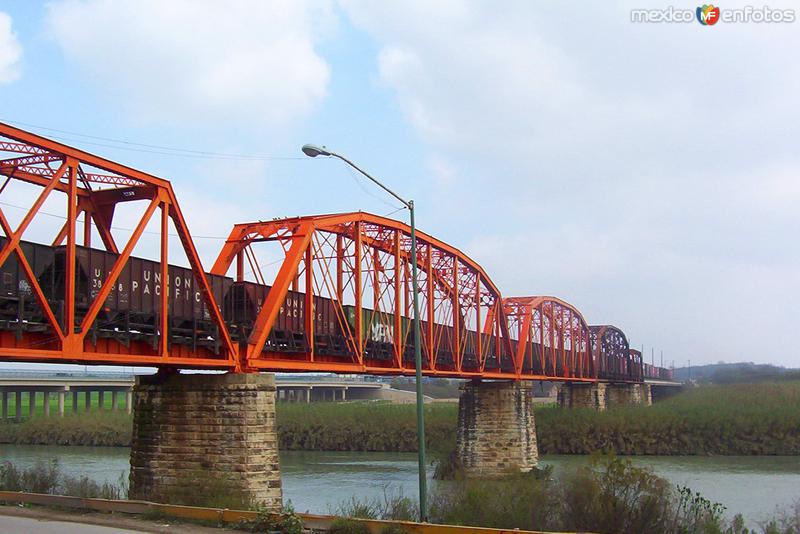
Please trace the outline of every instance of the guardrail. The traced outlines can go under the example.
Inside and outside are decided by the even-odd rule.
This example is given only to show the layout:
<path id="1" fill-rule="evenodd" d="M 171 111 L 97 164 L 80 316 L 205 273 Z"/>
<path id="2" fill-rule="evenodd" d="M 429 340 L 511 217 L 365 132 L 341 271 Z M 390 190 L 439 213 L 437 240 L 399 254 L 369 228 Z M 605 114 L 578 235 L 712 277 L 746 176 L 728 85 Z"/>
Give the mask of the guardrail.
<path id="1" fill-rule="evenodd" d="M 5 491 L 0 491 L 0 502 L 23 504 L 33 504 L 43 506 L 129 514 L 168 517 L 187 520 L 218 522 L 222 524 L 256 520 L 258 512 L 248 511 L 163 504 L 145 501 L 115 500 Z M 411 534 L 465 534 L 469 533 L 488 534 L 592 534 L 590 533 L 555 533 L 551 532 L 444 525 L 399 521 L 354 519 L 366 526 L 374 534 L 379 534 L 381 530 L 390 525 L 400 527 Z M 327 531 L 337 517 L 309 514 L 297 514 L 301 519 L 305 528 L 320 531 Z"/>

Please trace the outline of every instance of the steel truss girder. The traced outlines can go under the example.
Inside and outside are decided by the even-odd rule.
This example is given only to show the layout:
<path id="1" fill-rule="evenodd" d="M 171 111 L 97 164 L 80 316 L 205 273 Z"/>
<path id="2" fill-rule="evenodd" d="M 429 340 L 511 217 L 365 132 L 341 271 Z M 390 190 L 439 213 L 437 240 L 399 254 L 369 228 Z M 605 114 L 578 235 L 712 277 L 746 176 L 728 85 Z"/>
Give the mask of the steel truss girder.
<path id="1" fill-rule="evenodd" d="M 14 253 L 47 320 L 48 333 L 26 333 L 12 343 L 4 339 L 0 343 L 0 355 L 3 359 L 27 361 L 139 365 L 240 369 L 237 347 L 232 342 L 189 233 L 172 187 L 168 181 L 0 122 L 0 151 L 22 155 L 0 161 L 0 174 L 11 180 L 20 180 L 43 188 L 41 193 L 30 207 L 17 228 L 12 228 L 0 208 L 0 225 L 6 241 L 0 252 L 0 266 Z M 221 349 L 217 355 L 201 348 L 194 351 L 185 347 L 169 347 L 169 313 L 160 313 L 157 327 L 158 345 L 156 349 L 141 343 L 127 345 L 111 340 L 95 345 L 88 336 L 97 316 L 150 219 L 157 211 L 161 211 L 160 240 L 162 280 L 167 280 L 168 222 L 172 221 L 213 322 L 218 329 Z M 20 245 L 30 224 L 37 218 L 44 201 L 56 191 L 67 196 L 66 220 L 53 245 L 65 244 L 66 258 L 65 289 L 61 319 L 46 298 Z M 77 224 L 80 213 L 84 213 L 83 246 L 90 246 L 91 234 L 90 221 L 94 223 L 106 250 L 120 255 L 80 323 L 76 323 L 76 249 L 78 245 Z M 114 209 L 119 202 L 145 201 L 148 208 L 120 252 L 111 234 Z M 167 291 L 162 291 L 159 310 L 168 310 Z M 91 189 L 90 182 L 113 186 L 102 190 Z"/>
<path id="2" fill-rule="evenodd" d="M 7 331 L 0 332 L 0 359 L 36 362 L 62 362 L 223 369 L 238 371 L 317 371 L 380 374 L 414 374 L 412 339 L 403 318 L 410 318 L 414 290 L 421 300 L 423 371 L 426 375 L 470 379 L 527 379 L 579 381 L 602 381 L 610 355 L 623 362 L 627 340 L 619 329 L 607 325 L 591 329 L 576 308 L 554 297 L 521 297 L 504 299 L 485 271 L 459 250 L 418 231 L 417 257 L 419 276 L 418 288 L 411 282 L 411 230 L 405 223 L 361 212 L 303 217 L 235 225 L 211 272 L 224 275 L 235 262 L 237 280 L 243 280 L 247 261 L 259 283 L 266 284 L 252 246 L 263 241 L 279 242 L 283 253 L 280 268 L 250 336 L 239 347 L 233 343 L 198 256 L 170 182 L 0 122 L 0 153 L 10 154 L 0 161 L 0 174 L 5 178 L 0 195 L 10 181 L 22 181 L 42 188 L 19 225 L 14 229 L 0 208 L 0 230 L 6 241 L 0 249 L 0 265 L 14 254 L 47 321 L 48 335 L 23 333 L 20 340 Z M 173 224 L 220 337 L 220 352 L 169 345 L 169 318 L 166 312 L 158 316 L 158 347 L 125 345 L 113 340 L 97 345 L 86 339 L 105 300 L 149 221 L 158 212 L 160 217 L 160 256 L 162 280 L 167 278 L 167 248 L 169 221 Z M 315 353 L 315 313 L 304 314 L 307 351 L 290 355 L 264 349 L 287 292 L 305 287 L 305 308 L 314 309 L 314 296 L 330 298 L 336 303 L 336 320 L 346 335 L 347 354 L 334 356 Z M 66 246 L 65 310 L 54 311 L 37 281 L 21 243 L 29 226 L 39 215 L 44 202 L 55 193 L 67 195 L 66 220 L 52 243 Z M 92 222 L 106 250 L 119 256 L 103 286 L 77 324 L 75 284 L 78 219 L 83 214 L 83 246 L 91 246 Z M 116 205 L 139 200 L 148 205 L 129 240 L 118 244 L 111 233 Z M 369 353 L 372 340 L 365 335 L 365 309 L 375 310 L 371 322 L 388 328 L 393 353 L 379 362 Z M 642 358 L 629 349 L 624 380 L 642 381 Z M 354 328 L 344 317 L 345 299 L 355 307 Z M 168 310 L 167 291 L 160 298 L 160 309 Z"/>
<path id="3" fill-rule="evenodd" d="M 521 374 L 527 369 L 535 369 L 539 372 L 565 379 L 597 379 L 597 365 L 592 356 L 590 342 L 590 332 L 587 323 L 578 309 L 557 297 L 541 296 L 503 298 L 503 306 L 511 334 L 516 340 L 516 351 L 515 364 Z"/>
<path id="4" fill-rule="evenodd" d="M 235 261 L 237 277 L 241 277 L 250 246 L 260 242 L 281 242 L 285 256 L 247 342 L 244 356 L 249 367 L 317 371 L 377 372 L 389 374 L 409 374 L 414 372 L 413 361 L 408 360 L 413 340 L 403 322 L 413 316 L 410 309 L 414 289 L 410 276 L 411 246 L 409 226 L 398 221 L 362 212 L 358 212 L 239 224 L 234 227 L 211 271 L 218 275 L 226 274 Z M 419 291 L 421 304 L 424 371 L 428 375 L 481 377 L 491 353 L 512 354 L 499 292 L 483 269 L 459 250 L 418 231 L 417 254 L 420 276 Z M 334 301 L 337 318 L 346 334 L 350 357 L 346 360 L 322 357 L 315 353 L 313 314 L 308 314 L 308 352 L 291 356 L 263 349 L 289 289 L 299 286 L 297 281 L 316 296 L 324 296 Z M 370 360 L 367 347 L 370 341 L 364 334 L 365 309 L 373 310 L 372 321 L 391 333 L 394 353 L 391 362 Z M 355 308 L 354 327 L 343 322 L 345 300 L 350 300 Z M 514 372 L 502 374 L 513 378 Z"/>
<path id="5" fill-rule="evenodd" d="M 598 362 L 598 376 L 605 379 L 637 382 L 642 380 L 643 374 L 641 355 L 637 350 L 638 357 L 630 349 L 628 340 L 624 332 L 616 326 L 610 325 L 591 325 L 590 330 L 590 337 L 593 356 L 594 360 Z"/>

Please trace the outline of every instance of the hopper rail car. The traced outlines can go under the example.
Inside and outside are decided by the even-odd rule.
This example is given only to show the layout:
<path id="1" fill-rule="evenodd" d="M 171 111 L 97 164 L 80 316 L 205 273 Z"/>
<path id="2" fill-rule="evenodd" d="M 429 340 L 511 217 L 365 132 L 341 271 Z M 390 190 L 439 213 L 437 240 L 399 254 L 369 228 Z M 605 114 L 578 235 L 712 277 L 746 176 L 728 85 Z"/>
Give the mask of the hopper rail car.
<path id="1" fill-rule="evenodd" d="M 96 345 L 99 339 L 114 339 L 126 345 L 135 340 L 157 348 L 160 340 L 159 324 L 161 291 L 166 288 L 169 320 L 167 345 L 181 345 L 195 349 L 202 347 L 216 355 L 220 354 L 220 330 L 213 322 L 191 269 L 169 264 L 167 284 L 163 284 L 159 262 L 130 256 L 109 293 L 90 331 L 91 342 Z M 355 329 L 357 308 L 352 305 L 342 305 L 343 317 L 337 317 L 337 304 L 330 298 L 313 296 L 314 334 L 308 337 L 306 330 L 305 293 L 288 290 L 263 350 L 288 355 L 312 352 L 309 340 L 313 338 L 313 352 L 326 358 L 350 360 L 354 355 L 348 347 L 346 330 Z M 670 379 L 667 370 L 643 363 L 639 351 L 629 349 L 624 333 L 614 326 L 590 326 L 591 365 L 597 368 L 597 378 L 618 381 L 640 381 L 644 378 Z M 47 333 L 48 327 L 42 308 L 37 302 L 17 258 L 11 256 L 0 269 L 0 330 L 12 332 L 18 337 L 24 332 Z M 233 340 L 243 343 L 251 333 L 258 315 L 270 292 L 271 286 L 206 273 L 214 296 Z M 76 256 L 76 309 L 74 327 L 78 327 L 106 281 L 119 255 L 78 245 Z M 22 241 L 20 245 L 32 262 L 37 279 L 60 324 L 64 325 L 65 248 Z M 392 360 L 394 353 L 393 315 L 363 308 L 364 359 L 375 365 Z M 558 360 L 550 370 L 542 358 L 549 346 L 534 341 L 526 350 L 524 374 L 563 373 L 563 367 Z M 438 353 L 439 365 L 454 364 L 450 344 L 453 334 L 453 326 L 433 324 L 433 335 L 444 341 Z M 476 332 L 467 330 L 463 335 L 466 356 L 463 365 L 468 369 L 477 367 Z M 408 340 L 404 348 L 403 361 L 410 368 L 414 363 L 414 344 L 409 338 L 411 319 L 401 317 L 402 336 Z M 508 357 L 504 361 L 490 348 L 486 367 L 512 371 Z M 480 333 L 484 346 L 493 347 L 492 334 Z M 423 319 L 421 330 L 424 344 L 430 329 Z M 519 340 L 511 339 L 512 351 L 518 350 Z M 7 241 L 0 237 L 0 248 Z"/>

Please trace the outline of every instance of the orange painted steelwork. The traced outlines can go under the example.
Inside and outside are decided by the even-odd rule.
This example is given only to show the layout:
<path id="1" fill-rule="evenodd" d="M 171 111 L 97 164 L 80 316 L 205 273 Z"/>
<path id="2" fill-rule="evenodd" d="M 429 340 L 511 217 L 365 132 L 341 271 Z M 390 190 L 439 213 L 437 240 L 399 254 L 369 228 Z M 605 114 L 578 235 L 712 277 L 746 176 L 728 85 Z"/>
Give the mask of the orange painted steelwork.
<path id="1" fill-rule="evenodd" d="M 569 379 L 597 379 L 597 366 L 590 351 L 589 328 L 581 313 L 573 306 L 555 297 L 543 296 L 513 297 L 502 299 L 512 338 L 518 340 L 515 348 L 517 352 L 516 360 L 520 371 Z"/>
<path id="2" fill-rule="evenodd" d="M 235 300 L 216 301 L 185 222 L 170 182 L 0 122 L 0 152 L 15 156 L 0 160 L 0 195 L 11 181 L 20 181 L 42 189 L 15 229 L 0 208 L 0 227 L 5 235 L 0 251 L 0 267 L 14 254 L 44 317 L 42 326 L 0 331 L 0 360 L 225 369 L 238 372 L 275 371 L 303 371 L 372 374 L 414 374 L 414 344 L 409 325 L 415 289 L 420 297 L 423 373 L 428 376 L 463 378 L 593 381 L 600 379 L 596 351 L 591 350 L 589 326 L 576 308 L 554 297 L 521 297 L 504 299 L 485 271 L 461 251 L 419 231 L 417 240 L 418 288 L 412 282 L 410 226 L 398 221 L 362 212 L 303 217 L 235 225 L 210 272 L 223 277 L 233 270 L 235 282 L 243 282 L 248 269 L 265 298 L 258 305 L 254 322 L 239 324 L 220 310 Z M 156 299 L 156 319 L 151 320 L 153 342 L 115 340 L 115 330 L 101 338 L 89 335 L 98 324 L 98 317 L 146 227 L 159 210 L 160 279 L 168 279 L 168 226 L 171 219 L 216 332 L 212 347 L 170 342 L 170 304 L 166 290 Z M 32 222 L 42 215 L 44 202 L 58 193 L 67 197 L 66 218 L 51 245 L 65 245 L 65 287 L 55 309 L 40 285 L 21 244 Z M 118 256 L 87 308 L 76 308 L 76 254 L 82 220 L 82 245 L 90 248 L 93 227 L 105 250 Z M 129 240 L 118 244 L 111 230 L 116 206 L 130 202 L 142 202 L 146 207 Z M 275 326 L 285 319 L 287 295 L 291 295 L 296 320 L 291 346 L 274 342 Z M 279 265 L 274 279 L 266 280 L 257 253 L 264 242 L 278 248 L 280 256 L 268 258 Z M 319 336 L 336 331 L 336 343 L 326 344 Z M 325 306 L 324 314 L 314 307 Z"/>
<path id="3" fill-rule="evenodd" d="M 172 366 L 206 368 L 231 368 L 236 366 L 237 349 L 227 332 L 219 307 L 216 303 L 171 185 L 168 181 L 156 177 L 0 122 L 0 151 L 18 153 L 18 157 L 0 160 L 0 174 L 6 178 L 0 192 L 12 179 L 41 187 L 41 192 L 16 229 L 12 229 L 5 214 L 0 208 L 0 226 L 7 239 L 0 251 L 0 266 L 14 253 L 48 322 L 45 332 L 27 332 L 21 337 L 7 331 L 0 332 L 0 357 L 5 360 L 45 362 Z M 220 332 L 222 348 L 218 355 L 202 348 L 190 350 L 182 346 L 168 346 L 168 313 L 160 313 L 159 342 L 157 347 L 135 341 L 125 344 L 113 339 L 92 340 L 87 337 L 105 301 L 155 211 L 160 210 L 161 278 L 166 281 L 168 221 L 172 220 L 202 295 Z M 41 206 L 56 193 L 64 194 L 67 205 L 65 221 L 52 245 L 66 244 L 65 291 L 62 310 L 54 310 L 39 284 L 20 244 L 32 222 L 42 215 Z M 119 255 L 114 267 L 83 317 L 78 322 L 75 301 L 77 226 L 83 213 L 83 246 L 91 246 L 91 226 L 95 227 L 106 250 Z M 144 214 L 127 243 L 116 243 L 111 231 L 115 208 L 122 202 L 138 202 L 147 204 Z M 159 310 L 167 310 L 167 291 L 162 291 Z"/>
<path id="4" fill-rule="evenodd" d="M 285 257 L 262 307 L 254 328 L 242 349 L 243 357 L 251 368 L 290 371 L 313 371 L 324 370 L 347 373 L 412 374 L 414 370 L 412 337 L 407 326 L 412 298 L 410 227 L 398 221 L 361 212 L 241 224 L 235 226 L 211 271 L 218 275 L 226 273 L 236 261 L 237 278 L 241 279 L 248 258 L 256 258 L 251 245 L 271 240 L 281 244 Z M 435 376 L 508 378 L 520 374 L 501 369 L 497 354 L 513 354 L 498 290 L 480 266 L 458 250 L 424 233 L 418 233 L 417 246 L 422 326 L 423 373 Z M 308 352 L 289 354 L 265 350 L 266 340 L 290 288 L 329 299 L 333 302 L 338 327 L 344 332 L 348 349 L 346 357 L 317 354 L 313 340 L 315 313 L 305 313 Z M 369 357 L 368 346 L 375 331 L 390 338 L 394 349 L 393 359 L 379 361 Z M 347 321 L 345 306 L 353 306 L 354 320 Z"/>

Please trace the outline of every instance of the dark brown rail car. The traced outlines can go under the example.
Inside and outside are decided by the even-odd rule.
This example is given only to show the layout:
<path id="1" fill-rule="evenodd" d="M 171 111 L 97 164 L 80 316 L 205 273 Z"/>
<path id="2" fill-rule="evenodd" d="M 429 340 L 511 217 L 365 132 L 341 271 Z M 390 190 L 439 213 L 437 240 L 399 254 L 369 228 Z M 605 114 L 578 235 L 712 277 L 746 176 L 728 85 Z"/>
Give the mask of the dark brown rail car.
<path id="1" fill-rule="evenodd" d="M 264 351 L 302 353 L 310 351 L 305 326 L 305 294 L 301 292 L 288 291 L 285 299 L 281 306 L 265 345 Z M 252 331 L 254 324 L 271 287 L 251 282 L 234 282 L 230 291 L 225 298 L 226 321 L 231 325 L 236 337 L 239 341 L 245 341 Z M 345 318 L 337 314 L 332 300 L 315 295 L 313 299 L 314 319 L 313 324 L 315 349 L 315 353 L 336 356 L 350 356 L 341 332 Z"/>
<path id="2" fill-rule="evenodd" d="M 0 268 L 0 329 L 16 331 L 19 335 L 23 331 L 45 332 L 51 329 L 46 319 L 42 308 L 22 267 L 16 253 L 12 252 Z M 61 320 L 61 309 L 57 306 L 53 306 L 54 300 L 54 250 L 50 246 L 25 241 L 21 241 L 20 246 L 45 296 L 49 301 L 57 319 Z M 0 237 L 0 249 L 6 244 L 8 238 Z"/>
<path id="3" fill-rule="evenodd" d="M 196 347 L 208 347 L 218 351 L 219 334 L 191 269 L 173 265 L 168 265 L 168 281 L 161 280 L 161 263 L 131 256 L 123 268 L 91 329 L 92 338 L 111 337 L 126 343 L 132 340 L 144 340 L 157 347 L 159 318 L 161 311 L 161 294 L 164 289 L 168 292 L 169 342 Z M 76 326 L 82 322 L 95 298 L 101 290 L 119 255 L 101 250 L 78 246 L 76 252 Z M 66 247 L 56 247 L 55 252 L 55 295 L 63 295 L 66 263 Z M 227 277 L 207 275 L 216 302 L 222 302 L 233 281 Z"/>

